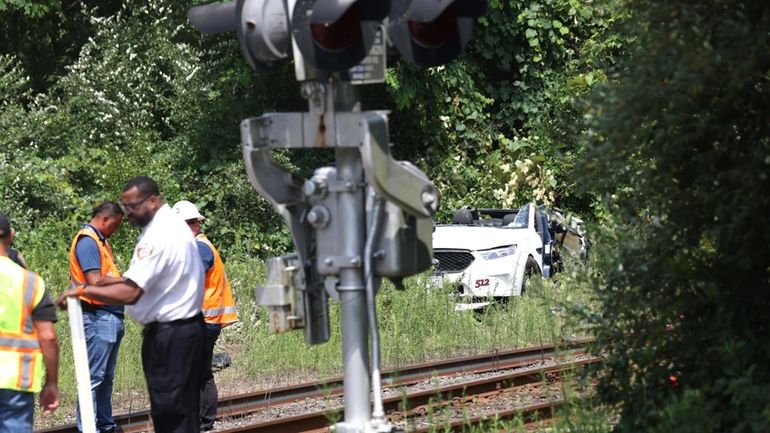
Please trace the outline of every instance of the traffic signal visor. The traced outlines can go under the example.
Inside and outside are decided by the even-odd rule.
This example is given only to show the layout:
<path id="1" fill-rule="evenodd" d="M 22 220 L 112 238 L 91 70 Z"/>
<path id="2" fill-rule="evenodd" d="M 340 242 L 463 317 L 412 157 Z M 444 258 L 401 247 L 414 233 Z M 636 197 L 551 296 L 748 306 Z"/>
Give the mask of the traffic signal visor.
<path id="1" fill-rule="evenodd" d="M 389 4 L 388 0 L 297 0 L 292 15 L 292 29 L 295 40 L 306 61 L 310 62 L 318 69 L 331 72 L 345 71 L 358 64 L 368 53 L 373 44 L 376 32 L 380 28 L 381 22 L 388 14 Z"/>
<path id="2" fill-rule="evenodd" d="M 408 60 L 421 66 L 435 66 L 447 63 L 460 55 L 471 38 L 474 21 L 486 11 L 486 0 L 400 0 L 392 2 L 388 28 L 389 37 L 401 55 Z"/>

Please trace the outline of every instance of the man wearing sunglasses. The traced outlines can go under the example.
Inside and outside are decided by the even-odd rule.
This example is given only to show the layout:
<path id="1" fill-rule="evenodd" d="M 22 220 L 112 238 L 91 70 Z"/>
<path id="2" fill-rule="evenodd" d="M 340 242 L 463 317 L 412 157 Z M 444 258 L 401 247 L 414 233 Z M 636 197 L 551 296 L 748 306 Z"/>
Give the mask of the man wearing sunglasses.
<path id="1" fill-rule="evenodd" d="M 167 433 L 199 433 L 199 397 L 205 329 L 201 308 L 203 297 L 204 271 L 195 241 L 184 221 L 178 218 L 161 197 L 157 183 L 152 178 L 140 176 L 132 179 L 124 187 L 120 203 L 130 221 L 143 230 L 135 247 L 129 268 L 123 275 L 124 281 L 101 286 L 83 285 L 66 291 L 59 299 L 59 306 L 66 306 L 66 297 L 83 295 L 110 305 L 127 305 L 126 311 L 143 325 L 142 362 L 151 404 L 151 413 L 155 431 Z"/>

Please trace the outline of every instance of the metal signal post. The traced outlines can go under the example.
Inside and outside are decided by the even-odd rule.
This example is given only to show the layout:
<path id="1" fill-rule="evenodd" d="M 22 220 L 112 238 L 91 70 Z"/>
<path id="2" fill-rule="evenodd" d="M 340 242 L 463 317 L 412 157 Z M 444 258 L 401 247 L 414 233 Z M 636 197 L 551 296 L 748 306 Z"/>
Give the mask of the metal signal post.
<path id="1" fill-rule="evenodd" d="M 331 79 L 327 82 L 303 82 L 303 94 L 308 97 L 310 108 L 308 113 L 273 113 L 242 121 L 241 127 L 243 150 L 248 175 L 254 187 L 282 214 L 289 225 L 298 254 L 271 259 L 268 269 L 268 283 L 257 289 L 257 302 L 270 307 L 273 329 L 278 332 L 304 327 L 306 343 L 313 344 L 325 342 L 329 337 L 327 295 L 340 302 L 342 315 L 345 421 L 335 426 L 339 432 L 390 431 L 382 417 L 372 419 L 370 414 L 369 333 L 376 334 L 376 322 L 372 320 L 374 295 L 382 277 L 398 279 L 427 269 L 431 259 L 431 215 L 436 211 L 438 199 L 437 191 L 426 175 L 408 163 L 394 160 L 390 157 L 386 113 L 349 111 L 359 105 L 352 84 Z M 335 148 L 336 166 L 318 168 L 310 179 L 300 180 L 274 163 L 270 155 L 270 148 L 329 148 Z M 372 351 L 379 351 L 379 344 L 372 344 Z"/>

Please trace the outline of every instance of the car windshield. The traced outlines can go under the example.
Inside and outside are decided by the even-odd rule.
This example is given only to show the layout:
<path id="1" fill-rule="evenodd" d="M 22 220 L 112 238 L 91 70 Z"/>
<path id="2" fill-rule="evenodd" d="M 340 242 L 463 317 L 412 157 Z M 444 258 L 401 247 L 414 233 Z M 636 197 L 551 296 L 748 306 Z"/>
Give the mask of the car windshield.
<path id="1" fill-rule="evenodd" d="M 529 214 L 529 206 L 528 204 L 521 207 L 518 211 L 515 217 L 513 222 L 506 227 L 517 228 L 525 228 L 528 226 Z"/>

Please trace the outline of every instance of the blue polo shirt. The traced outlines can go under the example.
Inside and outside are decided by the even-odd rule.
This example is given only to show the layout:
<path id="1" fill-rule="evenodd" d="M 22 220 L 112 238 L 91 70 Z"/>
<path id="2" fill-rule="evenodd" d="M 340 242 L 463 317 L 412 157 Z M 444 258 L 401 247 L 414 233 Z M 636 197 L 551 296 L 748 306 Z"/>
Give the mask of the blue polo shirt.
<path id="1" fill-rule="evenodd" d="M 75 254 L 79 264 L 84 273 L 91 271 L 96 271 L 101 272 L 101 254 L 97 244 L 90 236 L 81 236 L 76 245 L 75 250 Z M 119 306 L 100 305 L 96 308 L 111 312 L 122 317 L 124 314 L 124 306 Z M 84 227 L 89 227 L 94 231 L 102 242 L 105 242 L 105 238 L 101 232 L 90 224 L 85 224 Z"/>
<path id="2" fill-rule="evenodd" d="M 214 256 L 213 252 L 209 246 L 204 242 L 196 239 L 196 242 L 201 259 L 204 267 L 204 273 L 209 271 L 214 264 Z"/>

